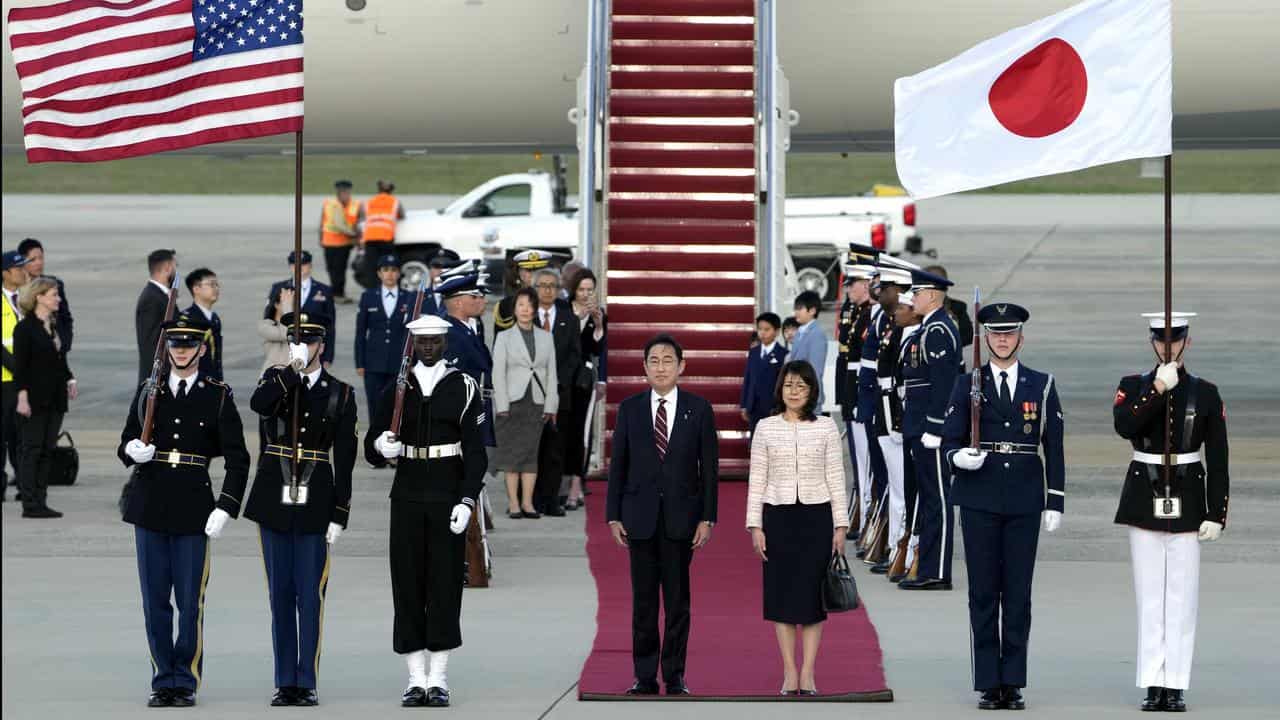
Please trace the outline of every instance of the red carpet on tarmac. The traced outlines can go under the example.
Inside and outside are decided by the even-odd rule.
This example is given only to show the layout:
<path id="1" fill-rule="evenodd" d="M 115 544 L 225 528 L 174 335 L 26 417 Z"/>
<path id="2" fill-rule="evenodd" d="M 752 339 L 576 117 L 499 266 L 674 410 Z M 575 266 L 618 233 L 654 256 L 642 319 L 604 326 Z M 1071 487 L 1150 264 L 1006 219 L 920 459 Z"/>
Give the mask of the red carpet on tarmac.
<path id="1" fill-rule="evenodd" d="M 696 552 L 691 569 L 692 618 L 685 676 L 694 696 L 669 698 L 665 695 L 638 697 L 624 695 L 634 681 L 631 656 L 631 591 L 627 550 L 614 544 L 605 521 L 606 483 L 592 482 L 593 493 L 587 506 L 587 552 L 598 595 L 597 630 L 594 644 L 582 671 L 578 687 L 580 700 L 673 700 L 890 701 L 894 698 L 885 678 L 877 634 L 863 606 L 852 612 L 829 614 L 816 667 L 817 698 L 779 697 L 782 675 L 773 626 L 762 618 L 762 569 L 743 527 L 746 499 L 746 483 L 720 483 L 718 523 L 710 545 Z"/>

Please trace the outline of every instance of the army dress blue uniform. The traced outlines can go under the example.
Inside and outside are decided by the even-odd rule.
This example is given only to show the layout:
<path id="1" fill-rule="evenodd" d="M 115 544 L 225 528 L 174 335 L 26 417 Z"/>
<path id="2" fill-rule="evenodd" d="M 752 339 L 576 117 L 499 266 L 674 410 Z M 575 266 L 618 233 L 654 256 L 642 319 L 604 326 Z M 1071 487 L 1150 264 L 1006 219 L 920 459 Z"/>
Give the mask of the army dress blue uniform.
<path id="1" fill-rule="evenodd" d="M 245 517 L 258 523 L 271 610 L 275 684 L 279 693 L 273 704 L 313 704 L 317 682 L 325 596 L 330 575 L 330 549 L 326 534 L 334 523 L 345 530 L 349 520 L 352 489 L 352 472 L 359 449 L 356 434 L 357 411 L 354 389 L 321 368 L 299 374 L 290 366 L 274 366 L 265 372 L 249 403 L 260 417 L 261 435 L 267 442 L 260 452 L 254 482 L 245 507 Z M 292 437 L 294 394 L 301 393 L 298 441 Z M 299 446 L 300 452 L 298 499 L 288 494 Z M 304 341 L 323 336 L 323 325 L 302 325 Z M 281 322 L 292 325 L 288 314 Z"/>
<path id="2" fill-rule="evenodd" d="M 971 373 L 958 376 L 953 386 L 943 431 L 945 455 L 955 471 L 951 498 L 960 509 L 968 577 L 974 690 L 984 691 L 1027 686 L 1027 653 L 1030 629 L 1032 578 L 1043 511 L 1063 512 L 1065 476 L 1062 411 L 1053 376 L 1022 365 L 1015 359 L 1007 370 L 988 363 L 981 366 L 980 450 L 988 453 L 978 470 L 968 470 L 956 465 L 955 455 L 971 445 Z M 978 321 L 991 332 L 1001 332 L 1000 325 L 1020 327 L 1030 314 L 1011 303 L 983 306 Z M 1005 401 L 1000 390 L 1001 380 L 1012 385 Z"/>
<path id="3" fill-rule="evenodd" d="M 953 534 L 954 520 L 950 494 L 950 471 L 941 454 L 941 439 L 945 415 L 962 361 L 959 334 L 944 305 L 933 310 L 922 320 L 917 348 L 902 370 L 905 389 L 903 431 L 904 443 L 914 462 L 917 484 L 916 533 L 919 537 L 919 563 L 918 578 L 900 583 L 902 589 L 950 589 L 954 539 Z M 912 270 L 912 287 L 917 308 L 921 302 L 921 291 L 945 291 L 952 283 L 944 278 L 919 270 Z"/>
<path id="4" fill-rule="evenodd" d="M 893 368 L 892 393 L 899 415 L 899 421 L 894 429 L 898 436 L 892 439 L 900 443 L 897 448 L 901 455 L 901 521 L 900 536 L 890 535 L 890 541 L 896 541 L 909 536 L 909 560 L 918 548 L 919 529 L 917 523 L 919 508 L 919 486 L 913 454 L 909 451 L 906 439 L 909 429 L 913 434 L 917 431 L 921 418 L 908 413 L 905 401 L 906 387 L 905 369 L 913 361 L 918 362 L 921 344 L 920 325 L 914 325 L 902 329 L 903 335 L 897 355 L 897 361 Z M 895 579 L 891 577 L 891 581 L 901 581 L 901 577 Z"/>
<path id="5" fill-rule="evenodd" d="M 411 320 L 417 293 L 379 286 L 365 290 L 360 297 L 356 320 L 354 351 L 356 368 L 364 371 L 363 378 L 369 416 L 376 412 L 376 405 L 386 385 L 394 380 L 399 370 L 403 356 L 407 334 L 404 326 Z M 432 311 L 428 306 L 429 293 L 423 304 L 422 313 L 427 314 Z M 388 302 L 392 303 L 392 310 L 389 316 L 385 309 Z"/>
<path id="6" fill-rule="evenodd" d="M 146 631 L 151 656 L 153 701 L 167 706 L 175 696 L 184 696 L 190 705 L 203 677 L 203 622 L 205 594 L 210 574 L 210 551 L 206 527 L 215 508 L 234 518 L 239 514 L 251 460 L 243 439 L 243 427 L 229 386 L 197 373 L 183 380 L 174 373 L 160 379 L 153 418 L 153 459 L 137 464 L 125 451 L 130 441 L 140 438 L 146 402 L 146 382 L 134 396 L 117 453 L 124 465 L 134 469 L 121 497 L 122 520 L 135 526 L 135 543 Z M 171 321 L 161 330 L 171 342 L 182 342 L 189 337 L 198 347 L 208 327 L 201 320 Z M 218 496 L 214 495 L 208 466 L 213 458 L 221 456 L 225 462 L 225 475 Z M 174 640 L 172 596 L 178 610 L 178 636 Z"/>

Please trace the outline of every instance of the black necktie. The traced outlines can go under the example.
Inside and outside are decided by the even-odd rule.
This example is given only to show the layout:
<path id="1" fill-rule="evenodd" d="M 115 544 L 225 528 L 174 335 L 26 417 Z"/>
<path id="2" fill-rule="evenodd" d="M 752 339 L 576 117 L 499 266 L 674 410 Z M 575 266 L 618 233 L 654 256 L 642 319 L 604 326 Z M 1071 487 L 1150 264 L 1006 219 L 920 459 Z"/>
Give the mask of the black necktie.
<path id="1" fill-rule="evenodd" d="M 1012 404 L 1010 390 L 1008 384 L 1008 373 L 1005 371 L 1001 371 L 1000 376 L 1001 380 L 1000 384 L 999 393 L 1000 399 L 1006 408 L 1010 408 Z"/>
<path id="2" fill-rule="evenodd" d="M 304 390 L 308 390 L 311 386 L 311 380 L 309 376 L 303 376 L 303 382 Z"/>
<path id="3" fill-rule="evenodd" d="M 176 398 L 180 399 L 185 399 L 186 396 L 187 382 L 185 379 L 180 379 L 177 388 Z"/>

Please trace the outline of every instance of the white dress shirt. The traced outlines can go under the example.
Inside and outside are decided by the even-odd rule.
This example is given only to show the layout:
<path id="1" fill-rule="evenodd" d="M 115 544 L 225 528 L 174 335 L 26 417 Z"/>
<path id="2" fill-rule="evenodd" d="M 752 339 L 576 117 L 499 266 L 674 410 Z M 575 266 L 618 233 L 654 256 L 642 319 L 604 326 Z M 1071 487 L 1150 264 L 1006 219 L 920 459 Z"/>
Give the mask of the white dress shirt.
<path id="1" fill-rule="evenodd" d="M 388 288 L 385 286 L 380 286 L 382 306 L 387 317 L 391 317 L 394 311 L 396 303 L 398 299 L 398 288 Z"/>
<path id="2" fill-rule="evenodd" d="M 556 318 L 556 307 L 554 304 L 548 308 L 544 308 L 540 307 L 538 311 L 539 313 L 538 320 L 540 328 L 547 329 L 554 329 Z"/>
<path id="3" fill-rule="evenodd" d="M 301 293 L 299 297 L 299 304 L 300 306 L 306 303 L 312 288 L 312 281 L 310 277 L 302 279 L 301 289 Z"/>
<path id="4" fill-rule="evenodd" d="M 656 390 L 651 390 L 650 396 L 651 412 L 651 418 L 656 429 L 657 412 L 660 399 L 666 400 L 665 410 L 666 408 L 667 439 L 670 440 L 672 430 L 676 415 L 678 388 L 674 388 L 666 395 L 659 395 Z"/>
<path id="5" fill-rule="evenodd" d="M 155 280 L 156 279 L 150 279 L 149 282 L 153 284 L 163 291 L 166 295 L 170 292 L 171 288 L 168 286 Z"/>
<path id="6" fill-rule="evenodd" d="M 188 394 L 195 388 L 199 375 L 199 371 L 186 378 L 181 378 L 176 373 L 171 370 L 168 381 L 169 387 L 172 393 L 176 398 L 178 391 L 178 385 L 180 381 L 185 379 L 186 383 L 185 388 Z"/>
<path id="7" fill-rule="evenodd" d="M 1019 363 L 1016 361 L 1006 369 L 1002 369 L 989 360 L 990 369 L 992 373 L 994 387 L 998 396 L 1000 391 L 1001 381 L 1000 373 L 1004 371 L 1008 375 L 1007 379 L 1009 391 L 1010 403 L 1016 392 L 1018 377 Z"/>
<path id="8" fill-rule="evenodd" d="M 318 367 L 313 371 L 302 375 L 306 382 L 307 388 L 314 387 L 319 378 L 324 367 Z"/>
<path id="9" fill-rule="evenodd" d="M 448 369 L 447 364 L 442 360 L 429 367 L 419 361 L 413 366 L 413 372 L 424 397 L 430 397 L 435 386 L 444 375 Z"/>
<path id="10" fill-rule="evenodd" d="M 776 341 L 767 345 L 761 345 L 761 356 L 767 359 L 777 345 Z"/>

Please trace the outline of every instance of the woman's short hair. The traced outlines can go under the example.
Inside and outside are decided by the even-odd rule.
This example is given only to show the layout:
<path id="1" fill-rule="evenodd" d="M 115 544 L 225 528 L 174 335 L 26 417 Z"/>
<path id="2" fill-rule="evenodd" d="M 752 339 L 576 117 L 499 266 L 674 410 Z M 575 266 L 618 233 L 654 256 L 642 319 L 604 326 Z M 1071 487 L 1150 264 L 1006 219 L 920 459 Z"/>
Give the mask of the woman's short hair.
<path id="1" fill-rule="evenodd" d="M 514 318 L 515 308 L 521 298 L 525 298 L 530 304 L 531 309 L 536 312 L 538 308 L 539 304 L 538 296 L 534 288 L 526 286 L 517 290 L 513 297 L 512 308 L 512 315 Z"/>
<path id="2" fill-rule="evenodd" d="M 800 413 L 802 419 L 808 421 L 816 420 L 816 412 L 819 395 L 819 381 L 815 369 L 807 360 L 796 360 L 785 363 L 778 374 L 774 392 L 774 414 L 782 414 L 786 408 L 783 398 L 783 389 L 787 376 L 794 375 L 803 381 L 808 387 L 809 393 L 806 401 Z"/>
<path id="3" fill-rule="evenodd" d="M 19 300 L 19 306 L 25 315 L 34 312 L 37 297 L 52 289 L 57 290 L 57 282 L 50 277 L 42 276 L 31 281 L 20 289 Z"/>

